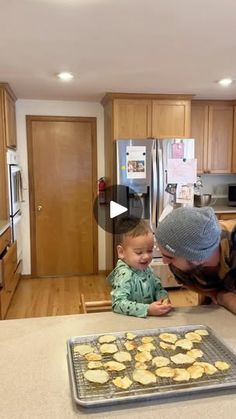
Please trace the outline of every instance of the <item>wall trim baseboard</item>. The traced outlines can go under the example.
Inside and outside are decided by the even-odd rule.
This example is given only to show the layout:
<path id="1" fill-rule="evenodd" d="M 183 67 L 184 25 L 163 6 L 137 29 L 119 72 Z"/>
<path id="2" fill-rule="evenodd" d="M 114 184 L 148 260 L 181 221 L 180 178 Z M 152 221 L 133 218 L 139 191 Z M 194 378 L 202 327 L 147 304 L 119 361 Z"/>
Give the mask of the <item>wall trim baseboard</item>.
<path id="1" fill-rule="evenodd" d="M 112 271 L 108 270 L 99 270 L 98 274 L 104 275 L 108 276 L 106 275 L 110 275 L 108 274 Z"/>
<path id="2" fill-rule="evenodd" d="M 32 275 L 30 274 L 21 274 L 21 279 L 31 279 L 32 277 Z"/>
<path id="3" fill-rule="evenodd" d="M 111 270 L 99 270 L 97 274 L 88 274 L 89 276 L 104 275 L 106 276 L 109 275 L 110 271 Z M 31 274 L 22 274 L 21 277 L 23 279 L 29 279 L 36 278 Z M 52 276 L 47 276 L 49 277 L 36 277 L 39 278 L 52 278 Z M 61 275 L 61 276 L 58 275 L 54 277 L 65 277 L 65 275 Z M 81 275 L 73 275 L 76 276 L 87 276 L 83 274 L 79 274 Z M 70 275 L 69 275 L 67 276 L 72 276 Z"/>

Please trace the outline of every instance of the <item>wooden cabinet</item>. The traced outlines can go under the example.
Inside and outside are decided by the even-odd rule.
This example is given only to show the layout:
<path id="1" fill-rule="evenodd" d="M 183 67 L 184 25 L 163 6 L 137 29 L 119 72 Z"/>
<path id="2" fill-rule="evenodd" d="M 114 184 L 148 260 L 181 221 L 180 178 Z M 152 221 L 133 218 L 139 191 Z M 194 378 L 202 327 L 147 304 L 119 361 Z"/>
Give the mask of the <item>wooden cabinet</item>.
<path id="1" fill-rule="evenodd" d="M 197 165 L 198 173 L 205 173 L 207 164 L 207 145 L 208 137 L 207 139 L 208 131 L 208 106 L 203 104 L 192 104 L 191 113 L 191 137 L 195 139 L 195 156 L 197 160 Z"/>
<path id="2" fill-rule="evenodd" d="M 1 132 L 0 136 L 0 140 L 4 142 L 5 147 L 12 148 L 16 148 L 17 144 L 16 139 L 16 121 L 15 104 L 16 98 L 13 92 L 10 87 L 7 83 L 0 83 L 0 99 L 1 103 L 0 116 Z"/>
<path id="3" fill-rule="evenodd" d="M 232 173 L 236 173 L 236 105 L 234 105 L 234 128 L 233 141 L 233 145 L 232 162 Z"/>
<path id="4" fill-rule="evenodd" d="M 0 89 L 0 219 L 7 219 L 9 216 L 9 206 L 8 195 L 7 174 L 6 156 L 5 141 L 5 131 L 4 108 L 4 94 L 3 90 Z"/>
<path id="5" fill-rule="evenodd" d="M 122 99 L 118 99 L 114 101 L 113 109 L 114 121 L 114 138 L 145 138 L 151 136 L 151 100 L 138 100 Z"/>
<path id="6" fill-rule="evenodd" d="M 233 108 L 232 104 L 224 102 L 216 102 L 218 103 L 199 101 L 193 101 L 191 111 L 191 137 L 196 138 L 196 157 L 198 161 L 198 173 L 231 173 L 232 169 L 232 158 L 233 136 Z"/>
<path id="7" fill-rule="evenodd" d="M 11 232 L 10 228 L 7 228 L 1 236 L 0 234 L 0 256 L 3 253 L 7 246 L 9 246 L 11 242 Z"/>
<path id="8" fill-rule="evenodd" d="M 178 138 L 189 137 L 190 133 L 190 100 L 164 99 L 114 99 L 113 106 L 114 130 L 114 139 L 121 138 L 130 138 L 141 139 L 149 137 L 156 138 Z"/>
<path id="9" fill-rule="evenodd" d="M 112 107 L 112 112 L 110 116 L 110 122 L 111 126 L 110 135 L 110 141 L 120 138 L 127 139 L 139 139 L 151 137 L 154 138 L 178 138 L 189 137 L 190 131 L 191 96 L 147 94 L 115 94 L 109 93 L 103 98 L 102 103 L 106 114 L 110 104 Z"/>
<path id="10" fill-rule="evenodd" d="M 190 120 L 191 106 L 190 101 L 186 100 L 164 100 L 161 99 L 157 100 L 152 100 L 152 137 L 157 138 L 186 138 L 190 136 Z"/>
<path id="11" fill-rule="evenodd" d="M 11 96 L 7 90 L 4 90 L 4 97 L 5 117 L 5 135 L 6 147 L 12 148 L 16 148 L 17 147 L 16 134 L 16 120 L 15 103 L 15 99 L 12 95 Z"/>
<path id="12" fill-rule="evenodd" d="M 7 147 L 16 147 L 16 134 L 15 111 L 15 97 L 8 84 L 6 83 L 0 83 L 0 219 L 7 219 L 9 216 L 8 188 L 7 181 L 7 172 L 6 155 Z"/>
<path id="13" fill-rule="evenodd" d="M 216 213 L 217 218 L 220 220 L 233 220 L 235 219 L 236 221 L 236 212 L 234 213 Z"/>
<path id="14" fill-rule="evenodd" d="M 4 319 L 6 315 L 9 306 L 20 277 L 21 271 L 21 263 L 17 264 L 17 243 L 10 244 L 10 240 L 11 232 L 9 227 L 0 237 L 1 254 L 0 257 L 0 274 L 2 287 L 0 291 L 0 319 Z"/>

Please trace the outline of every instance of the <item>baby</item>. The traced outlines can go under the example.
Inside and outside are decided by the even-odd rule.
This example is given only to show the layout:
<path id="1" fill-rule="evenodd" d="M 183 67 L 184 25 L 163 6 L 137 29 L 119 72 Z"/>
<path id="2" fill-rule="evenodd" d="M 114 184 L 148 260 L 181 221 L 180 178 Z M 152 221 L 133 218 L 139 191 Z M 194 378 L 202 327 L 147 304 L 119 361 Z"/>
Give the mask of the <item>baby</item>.
<path id="1" fill-rule="evenodd" d="M 115 268 L 108 277 L 108 280 L 112 286 L 112 308 L 114 312 L 138 317 L 157 316 L 168 313 L 172 307 L 166 291 L 162 286 L 160 279 L 155 276 L 152 269 L 148 266 L 152 260 L 154 243 L 153 233 L 148 223 L 143 220 L 138 220 L 133 217 L 123 217 L 118 228 L 119 233 L 117 239 L 117 245 L 118 261 Z"/>

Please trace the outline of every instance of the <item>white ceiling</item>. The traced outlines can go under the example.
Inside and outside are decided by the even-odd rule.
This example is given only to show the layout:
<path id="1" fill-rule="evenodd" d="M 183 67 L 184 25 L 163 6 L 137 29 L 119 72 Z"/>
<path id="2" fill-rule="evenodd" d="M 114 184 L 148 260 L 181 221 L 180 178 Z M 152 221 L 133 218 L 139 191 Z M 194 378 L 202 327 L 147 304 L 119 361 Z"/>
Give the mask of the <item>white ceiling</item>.
<path id="1" fill-rule="evenodd" d="M 215 82 L 222 77 L 231 77 L 236 79 L 236 0 L 0 0 L 0 81 L 9 83 L 18 98 L 41 99 L 99 101 L 106 92 L 169 93 L 195 94 L 197 98 L 228 99 L 236 99 L 236 82 L 228 88 L 221 87 Z M 62 83 L 54 76 L 57 72 L 66 70 L 75 73 L 75 79 L 69 83 Z"/>

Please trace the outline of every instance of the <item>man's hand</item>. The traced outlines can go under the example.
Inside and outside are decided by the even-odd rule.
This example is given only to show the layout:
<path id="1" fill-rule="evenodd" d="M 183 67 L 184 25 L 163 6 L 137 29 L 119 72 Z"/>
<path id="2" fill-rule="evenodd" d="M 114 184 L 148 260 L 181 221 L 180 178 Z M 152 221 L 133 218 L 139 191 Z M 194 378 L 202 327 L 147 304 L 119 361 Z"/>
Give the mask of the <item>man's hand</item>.
<path id="1" fill-rule="evenodd" d="M 163 315 L 169 312 L 172 308 L 172 306 L 169 300 L 168 299 L 162 300 L 156 301 L 150 304 L 148 310 L 148 315 L 153 316 L 158 316 Z"/>

